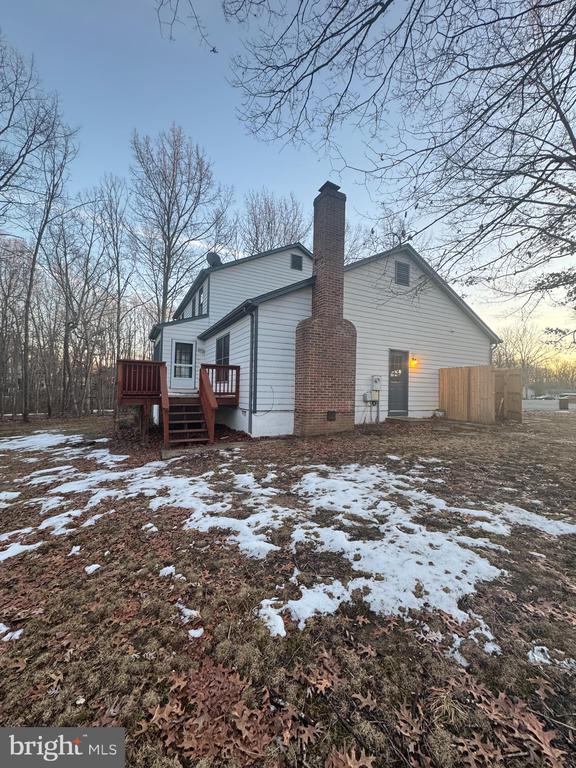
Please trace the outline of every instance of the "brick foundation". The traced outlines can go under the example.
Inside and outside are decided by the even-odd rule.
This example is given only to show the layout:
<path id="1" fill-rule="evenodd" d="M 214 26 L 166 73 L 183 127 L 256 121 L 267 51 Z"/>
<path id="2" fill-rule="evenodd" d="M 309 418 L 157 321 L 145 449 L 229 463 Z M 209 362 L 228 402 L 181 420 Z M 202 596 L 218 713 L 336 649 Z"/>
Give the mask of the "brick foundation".
<path id="1" fill-rule="evenodd" d="M 326 182 L 314 202 L 314 271 L 315 279 L 312 298 L 312 317 L 299 322 L 296 331 L 295 372 L 295 413 L 294 434 L 301 435 L 326 434 L 348 430 L 354 426 L 354 408 L 356 353 L 356 330 L 353 324 L 343 318 L 344 244 L 345 218 L 345 196 L 336 185 Z"/>

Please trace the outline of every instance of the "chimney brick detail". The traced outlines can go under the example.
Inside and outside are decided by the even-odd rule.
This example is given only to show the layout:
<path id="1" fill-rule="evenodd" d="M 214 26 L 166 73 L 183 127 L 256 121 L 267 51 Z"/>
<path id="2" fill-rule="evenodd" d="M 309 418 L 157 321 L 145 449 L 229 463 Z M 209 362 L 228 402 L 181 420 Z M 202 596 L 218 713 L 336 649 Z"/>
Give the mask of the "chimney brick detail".
<path id="1" fill-rule="evenodd" d="M 314 202 L 314 261 L 313 272 L 315 279 L 312 295 L 312 316 L 300 322 L 296 330 L 295 371 L 295 416 L 294 433 L 302 436 L 338 432 L 352 429 L 354 425 L 354 409 L 356 354 L 356 330 L 354 325 L 343 317 L 344 257 L 345 229 L 345 207 L 346 197 L 334 183 L 325 182 Z"/>

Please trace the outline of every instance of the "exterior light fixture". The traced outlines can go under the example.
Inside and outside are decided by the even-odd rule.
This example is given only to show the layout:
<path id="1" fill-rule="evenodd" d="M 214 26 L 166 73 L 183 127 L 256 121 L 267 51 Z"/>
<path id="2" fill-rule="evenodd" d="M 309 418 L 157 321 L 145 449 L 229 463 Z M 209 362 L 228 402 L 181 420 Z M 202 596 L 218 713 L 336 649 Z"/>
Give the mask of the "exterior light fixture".
<path id="1" fill-rule="evenodd" d="M 411 368 L 415 368 L 419 365 L 419 361 L 415 356 L 411 356 L 409 362 L 409 367 Z"/>

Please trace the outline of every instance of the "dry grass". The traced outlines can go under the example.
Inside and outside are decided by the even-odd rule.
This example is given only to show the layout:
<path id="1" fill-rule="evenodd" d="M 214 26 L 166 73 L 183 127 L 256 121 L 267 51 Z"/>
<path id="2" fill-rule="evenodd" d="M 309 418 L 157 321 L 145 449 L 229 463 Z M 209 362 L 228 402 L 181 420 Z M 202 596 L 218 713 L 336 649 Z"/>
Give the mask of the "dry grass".
<path id="1" fill-rule="evenodd" d="M 528 663 L 527 651 L 538 643 L 576 659 L 576 537 L 553 538 L 519 527 L 506 541 L 507 552 L 490 554 L 491 561 L 506 570 L 507 577 L 482 585 L 463 607 L 483 615 L 503 648 L 502 656 L 489 656 L 471 641 L 461 646 L 471 664 L 466 673 L 444 654 L 445 647 L 423 640 L 415 623 L 372 613 L 359 601 L 342 606 L 335 615 L 310 620 L 302 632 L 292 625 L 285 638 L 272 638 L 254 611 L 282 580 L 282 597 L 296 597 L 299 589 L 287 580 L 296 565 L 302 572 L 300 584 L 312 583 L 319 577 L 349 578 L 340 558 L 312 552 L 296 557 L 285 547 L 262 560 L 249 559 L 226 542 L 226 532 L 182 532 L 185 510 L 163 508 L 160 535 L 149 537 L 141 528 L 146 499 L 138 497 L 115 504 L 116 513 L 74 534 L 73 544 L 82 546 L 80 557 L 67 557 L 71 541 L 56 536 L 37 551 L 0 563 L 0 622 L 26 629 L 19 641 L 0 643 L 0 723 L 16 725 L 118 725 L 127 728 L 128 765 L 155 768 L 264 765 L 344 768 L 351 766 L 575 766 L 576 688 L 573 674 L 553 666 L 541 667 Z M 462 499 L 526 503 L 539 498 L 548 515 L 575 516 L 574 463 L 576 456 L 576 414 L 532 413 L 521 426 L 445 431 L 381 428 L 335 438 L 249 442 L 242 448 L 243 470 L 264 477 L 269 462 L 284 466 L 380 462 L 390 453 L 401 455 L 408 467 L 427 457 L 441 458 L 446 469 L 441 497 L 456 504 Z M 200 452 L 179 462 L 180 470 L 194 474 L 214 470 L 213 483 L 226 483 L 217 452 Z M 0 532 L 25 525 L 32 513 L 24 502 L 39 492 L 21 485 L 19 503 L 0 513 Z M 113 450 L 129 453 L 128 467 L 159 457 L 155 437 L 143 451 L 127 436 L 110 444 Z M 80 422 L 54 423 L 50 427 L 94 437 L 112 433 L 110 420 L 96 418 Z M 205 634 L 191 643 L 174 604 L 179 600 L 200 611 Z M 8 490 L 22 475 L 22 465 L 0 456 L 1 490 Z M 46 424 L 23 425 L 1 422 L 0 436 L 43 428 Z M 432 630 L 451 630 L 451 618 L 437 614 L 426 617 Z M 295 473 L 287 472 L 280 504 L 289 506 Z M 171 563 L 187 580 L 160 578 L 159 568 Z M 82 566 L 98 561 L 106 565 L 87 578 Z M 439 513 L 425 522 L 441 530 L 445 522 Z M 285 544 L 287 531 L 280 529 L 273 533 L 274 543 Z M 72 461 L 81 471 L 94 467 L 86 459 Z M 240 518 L 247 512 L 239 505 L 233 513 Z M 546 559 L 526 556 L 536 549 Z"/>

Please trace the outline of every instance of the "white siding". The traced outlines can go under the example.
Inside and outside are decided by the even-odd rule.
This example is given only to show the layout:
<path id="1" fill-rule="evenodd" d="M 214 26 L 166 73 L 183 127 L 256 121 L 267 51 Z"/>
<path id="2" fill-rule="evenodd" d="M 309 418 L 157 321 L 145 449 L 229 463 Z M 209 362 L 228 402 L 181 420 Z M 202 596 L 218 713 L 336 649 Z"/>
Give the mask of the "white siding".
<path id="1" fill-rule="evenodd" d="M 277 429 L 286 429 L 289 424 L 293 424 L 294 391 L 295 332 L 297 324 L 311 315 L 311 287 L 303 289 L 264 303 L 258 309 L 257 398 L 257 413 L 263 415 L 269 413 L 290 413 L 290 420 L 277 418 Z M 280 431 L 269 434 L 286 434 Z"/>
<path id="2" fill-rule="evenodd" d="M 210 275 L 209 308 L 211 323 L 215 322 L 244 301 L 249 299 L 310 277 L 312 273 L 312 260 L 304 254 L 302 260 L 303 271 L 291 269 L 291 253 L 302 253 L 299 249 L 291 249 L 234 265 L 221 270 L 217 270 Z"/>
<path id="3" fill-rule="evenodd" d="M 398 260 L 410 260 L 411 287 L 407 289 L 394 285 L 394 259 L 373 261 L 345 273 L 345 317 L 353 322 L 357 328 L 356 422 L 361 423 L 377 417 L 362 400 L 363 393 L 370 390 L 371 376 L 375 374 L 382 376 L 380 419 L 386 419 L 388 408 L 388 358 L 390 349 L 405 350 L 419 361 L 409 372 L 409 416 L 430 416 L 438 406 L 438 369 L 442 367 L 486 364 L 490 362 L 490 340 L 474 321 L 411 261 L 408 255 L 402 254 Z M 246 316 L 207 341 L 197 342 L 196 336 L 245 300 L 310 276 L 313 262 L 305 255 L 302 272 L 290 269 L 290 249 L 282 252 L 217 271 L 210 275 L 209 316 L 167 326 L 163 328 L 162 356 L 171 371 L 173 340 L 196 343 L 196 370 L 202 362 L 215 362 L 216 338 L 230 332 L 230 363 L 240 366 L 240 408 L 219 408 L 218 420 L 234 428 L 249 431 L 250 343 L 250 316 Z M 305 288 L 259 305 L 257 312 L 257 410 L 252 416 L 252 434 L 256 436 L 288 434 L 293 432 L 295 331 L 298 322 L 311 315 L 311 288 Z M 197 374 L 192 386 L 197 387 Z"/>
<path id="4" fill-rule="evenodd" d="M 216 341 L 220 337 L 230 333 L 230 365 L 240 365 L 239 391 L 239 408 L 219 408 L 217 412 L 217 421 L 226 424 L 232 428 L 248 432 L 249 418 L 250 358 L 250 335 L 251 317 L 247 315 L 233 324 L 223 331 L 204 342 L 205 351 L 203 362 L 214 363 L 216 358 Z"/>
<path id="5" fill-rule="evenodd" d="M 170 389 L 178 390 L 198 388 L 198 371 L 200 363 L 205 361 L 202 351 L 206 343 L 197 340 L 196 336 L 210 326 L 210 321 L 208 317 L 195 319 L 188 322 L 178 322 L 173 325 L 164 326 L 162 330 L 162 360 L 166 361 L 168 372 L 168 384 Z M 195 344 L 194 356 L 195 362 L 195 378 L 189 382 L 179 381 L 176 385 L 172 383 L 172 378 L 174 361 L 173 357 L 174 341 L 189 343 Z"/>
<path id="6" fill-rule="evenodd" d="M 251 434 L 255 437 L 278 436 L 291 435 L 294 431 L 294 413 L 292 409 L 291 411 L 278 411 L 262 412 L 253 414 L 252 421 L 252 429 Z"/>
<path id="7" fill-rule="evenodd" d="M 438 369 L 442 367 L 490 364 L 490 340 L 471 319 L 433 282 L 423 274 L 412 261 L 410 270 L 411 288 L 403 289 L 393 283 L 394 259 L 382 259 L 345 272 L 345 317 L 355 324 L 357 332 L 356 401 L 356 423 L 370 421 L 370 407 L 362 401 L 363 392 L 370 391 L 371 375 L 382 375 L 380 419 L 386 419 L 388 408 L 388 358 L 390 349 L 405 350 L 417 359 L 417 366 L 409 369 L 409 416 L 430 416 L 438 406 Z M 399 260 L 406 261 L 410 258 L 402 254 Z"/>
<path id="8" fill-rule="evenodd" d="M 194 302 L 195 316 L 196 317 L 207 313 L 209 294 L 209 290 L 210 276 L 208 276 L 198 287 L 193 295 L 185 306 L 180 314 L 181 319 L 192 317 L 192 308 Z M 198 299 L 199 297 L 199 293 L 202 288 L 202 314 L 200 311 Z"/>
<path id="9" fill-rule="evenodd" d="M 205 342 L 197 341 L 197 336 L 231 311 L 245 300 L 307 278 L 312 275 L 312 260 L 297 247 L 251 260 L 240 262 L 224 269 L 210 273 L 204 282 L 205 298 L 209 314 L 204 317 L 190 318 L 190 322 L 179 322 L 163 327 L 161 359 L 167 363 L 169 387 L 176 391 L 197 388 L 200 363 L 213 361 L 207 355 Z M 172 384 L 174 340 L 195 344 L 195 378 L 189 382 L 181 380 Z M 291 269 L 291 253 L 302 254 L 302 271 Z M 191 301 L 184 307 L 183 314 L 187 319 L 191 310 Z"/>

